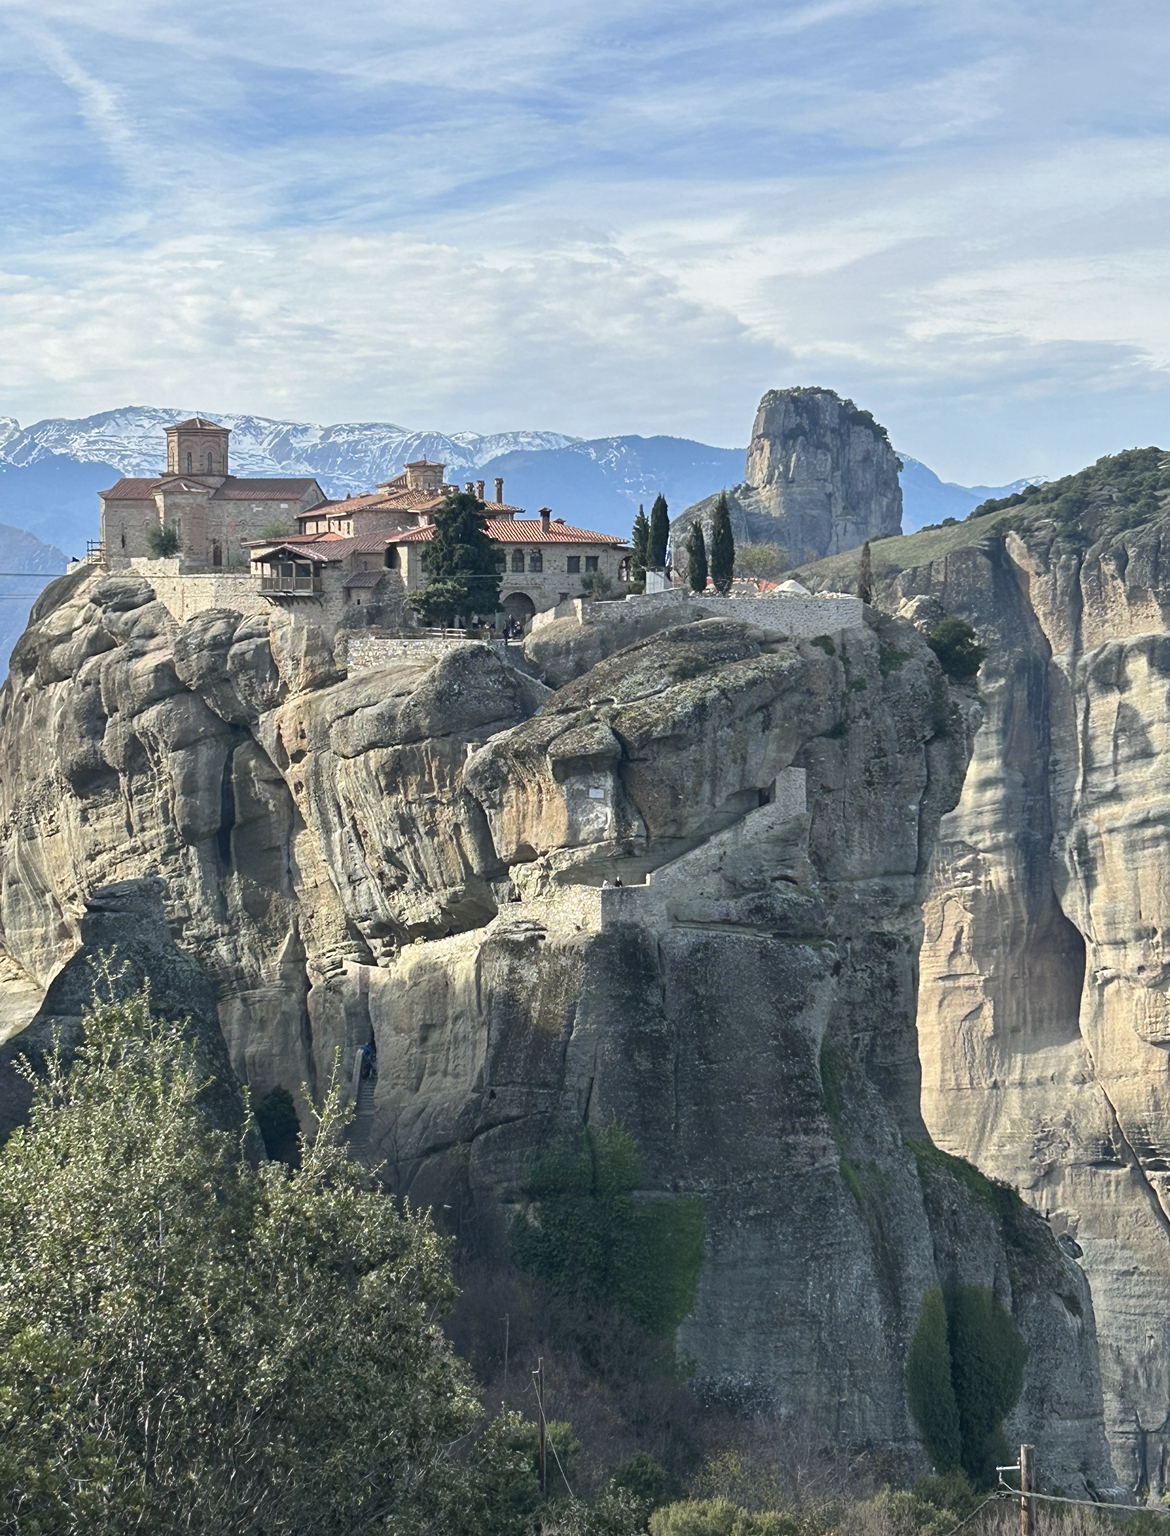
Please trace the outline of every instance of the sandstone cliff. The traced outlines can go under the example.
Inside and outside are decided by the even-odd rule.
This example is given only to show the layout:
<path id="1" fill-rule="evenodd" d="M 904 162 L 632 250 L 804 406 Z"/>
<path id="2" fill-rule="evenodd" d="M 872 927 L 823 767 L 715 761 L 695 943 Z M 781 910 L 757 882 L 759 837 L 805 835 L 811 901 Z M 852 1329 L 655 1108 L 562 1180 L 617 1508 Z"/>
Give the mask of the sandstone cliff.
<path id="1" fill-rule="evenodd" d="M 1091 1283 L 1100 1335 L 1107 1421 L 1118 1476 L 1132 1487 L 1170 1487 L 1170 1084 L 1167 1079 L 1170 889 L 1165 873 L 1170 824 L 1165 767 L 1170 735 L 1170 576 L 1164 497 L 1170 486 L 1170 460 L 1155 449 L 1120 456 L 969 522 L 873 548 L 884 606 L 930 619 L 944 609 L 969 619 L 989 652 L 978 681 L 985 714 L 959 804 L 942 822 L 926 899 L 919 1015 L 925 1119 L 938 1143 L 1019 1187 L 1085 1267 Z M 813 570 L 832 586 L 848 578 L 847 560 Z"/>
<path id="2" fill-rule="evenodd" d="M 902 512 L 899 463 L 884 429 L 866 412 L 829 390 L 801 388 L 767 392 L 759 404 L 748 452 L 745 481 L 728 491 L 736 545 L 778 543 L 784 547 L 792 565 L 855 548 L 872 539 L 882 539 L 900 533 Z M 685 510 L 672 524 L 673 548 L 680 551 L 690 524 L 698 518 L 709 528 L 716 498 L 710 497 Z"/>
<path id="3" fill-rule="evenodd" d="M 178 951 L 204 978 L 235 1073 L 255 1089 L 320 1090 L 338 1050 L 345 1068 L 373 1034 L 380 1068 L 366 1154 L 401 1194 L 453 1211 L 465 1246 L 498 1253 L 530 1153 L 587 1125 L 621 1120 L 643 1148 L 648 1191 L 702 1196 L 709 1237 L 695 1306 L 681 1333 L 703 1393 L 740 1406 L 794 1416 L 842 1443 L 884 1446 L 922 1465 L 902 1380 L 905 1354 L 924 1292 L 942 1279 L 986 1283 L 1011 1310 L 1031 1349 L 1026 1388 L 1012 1431 L 1036 1440 L 1050 1476 L 1078 1489 L 1106 1476 L 1092 1303 L 1081 1270 L 1022 1207 L 1011 1219 L 929 1149 L 920 1114 L 915 1008 L 922 888 L 941 820 L 955 807 L 980 709 L 971 690 L 951 689 L 913 626 L 888 617 L 814 642 L 793 642 L 744 623 L 709 619 L 641 637 L 609 656 L 565 637 L 556 666 L 546 634 L 539 666 L 561 686 L 551 691 L 483 646 L 346 678 L 313 627 L 209 612 L 179 627 L 142 580 L 83 571 L 59 581 L 38 606 L 0 700 L 0 927 L 7 1028 L 39 1032 L 72 1009 L 49 984 L 94 936 L 95 912 L 107 913 L 100 939 Z"/>

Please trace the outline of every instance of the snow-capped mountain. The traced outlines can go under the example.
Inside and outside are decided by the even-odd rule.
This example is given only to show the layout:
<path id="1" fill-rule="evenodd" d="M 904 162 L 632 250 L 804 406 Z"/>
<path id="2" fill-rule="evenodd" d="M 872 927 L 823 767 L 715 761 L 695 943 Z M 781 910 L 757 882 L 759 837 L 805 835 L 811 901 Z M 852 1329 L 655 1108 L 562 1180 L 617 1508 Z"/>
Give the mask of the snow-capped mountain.
<path id="1" fill-rule="evenodd" d="M 80 463 L 102 463 L 127 476 L 154 476 L 164 468 L 164 427 L 198 414 L 231 427 L 231 469 L 239 476 L 313 475 L 328 493 L 337 496 L 366 489 L 400 472 L 405 462 L 423 457 L 445 461 L 453 478 L 469 475 L 502 453 L 566 447 L 574 439 L 556 432 L 523 431 L 488 434 L 414 431 L 389 423 L 344 423 L 326 426 L 204 410 L 128 407 L 79 419 L 49 418 L 23 430 L 13 418 L 0 418 L 0 463 L 21 467 L 34 465 L 49 456 L 63 456 Z"/>

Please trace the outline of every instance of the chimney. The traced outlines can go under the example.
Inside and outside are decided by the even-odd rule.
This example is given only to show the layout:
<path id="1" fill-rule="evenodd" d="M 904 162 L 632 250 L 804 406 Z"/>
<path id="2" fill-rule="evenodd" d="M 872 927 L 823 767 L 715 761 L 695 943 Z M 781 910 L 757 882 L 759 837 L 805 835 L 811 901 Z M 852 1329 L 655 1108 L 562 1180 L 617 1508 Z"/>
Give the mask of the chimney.
<path id="1" fill-rule="evenodd" d="M 539 513 L 542 531 L 546 533 L 550 531 L 551 517 L 551 508 L 542 508 Z"/>
<path id="2" fill-rule="evenodd" d="M 476 494 L 479 500 L 484 501 L 485 481 L 478 481 L 476 484 Z"/>
<path id="3" fill-rule="evenodd" d="M 503 504 L 503 478 L 498 476 L 495 480 L 495 500 L 497 504 Z"/>

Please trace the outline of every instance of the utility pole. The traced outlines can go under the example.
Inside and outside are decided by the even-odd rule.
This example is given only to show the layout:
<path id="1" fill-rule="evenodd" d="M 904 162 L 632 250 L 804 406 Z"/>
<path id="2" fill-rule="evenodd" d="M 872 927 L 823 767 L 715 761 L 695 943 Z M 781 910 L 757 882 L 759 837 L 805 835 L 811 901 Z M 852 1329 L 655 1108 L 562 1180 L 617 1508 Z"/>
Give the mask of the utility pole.
<path id="1" fill-rule="evenodd" d="M 542 1494 L 547 1494 L 546 1429 L 544 1407 L 543 1384 L 543 1360 L 541 1356 L 536 1370 L 532 1372 L 538 1405 L 539 1458 L 538 1462 L 539 1477 Z M 1023 1536 L 1031 1536 L 1031 1533 L 1023 1533 Z"/>
<path id="2" fill-rule="evenodd" d="M 1020 1513 L 1020 1536 L 1035 1536 L 1036 1525 L 1035 1518 L 1035 1500 L 1030 1496 L 1035 1488 L 1034 1446 L 1022 1444 L 1020 1448 L 1019 1469 L 1021 1498 Z"/>

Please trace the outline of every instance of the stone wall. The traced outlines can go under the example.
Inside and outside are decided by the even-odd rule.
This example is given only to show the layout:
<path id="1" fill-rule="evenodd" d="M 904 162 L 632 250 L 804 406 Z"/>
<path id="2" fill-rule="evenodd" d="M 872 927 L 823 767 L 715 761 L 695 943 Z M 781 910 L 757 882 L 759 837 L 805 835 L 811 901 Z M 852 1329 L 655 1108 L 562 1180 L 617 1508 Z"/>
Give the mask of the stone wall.
<path id="1" fill-rule="evenodd" d="M 677 590 L 660 594 L 630 596 L 622 602 L 591 603 L 580 598 L 533 617 L 531 634 L 560 619 L 575 618 L 579 624 L 629 625 L 632 629 L 650 608 L 677 607 L 677 624 L 712 618 L 729 618 L 756 625 L 793 638 L 812 638 L 863 625 L 864 609 L 860 598 L 844 595 L 798 597 L 789 595 L 751 598 L 707 596 L 701 598 Z"/>
<path id="2" fill-rule="evenodd" d="M 372 670 L 402 662 L 434 661 L 468 643 L 464 638 L 447 638 L 439 636 L 401 637 L 380 636 L 353 631 L 346 638 L 346 669 L 351 674 Z M 494 647 L 503 652 L 505 647 L 503 642 L 492 642 Z"/>
<path id="3" fill-rule="evenodd" d="M 151 583 L 158 599 L 180 624 L 209 609 L 230 609 L 249 617 L 268 614 L 272 607 L 259 591 L 256 579 L 248 571 L 232 572 L 222 570 L 180 573 L 182 563 L 177 558 L 153 560 L 136 559 L 126 565 Z"/>

